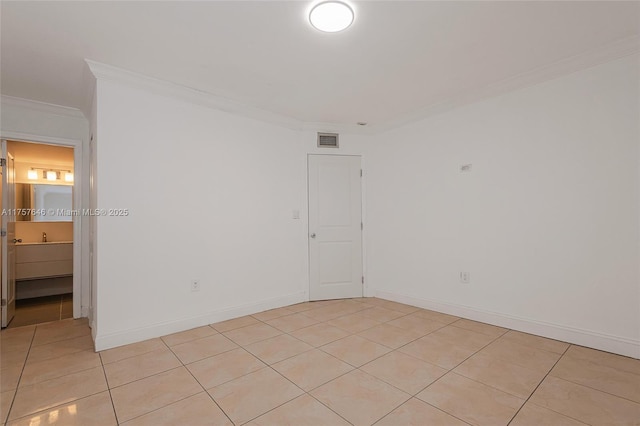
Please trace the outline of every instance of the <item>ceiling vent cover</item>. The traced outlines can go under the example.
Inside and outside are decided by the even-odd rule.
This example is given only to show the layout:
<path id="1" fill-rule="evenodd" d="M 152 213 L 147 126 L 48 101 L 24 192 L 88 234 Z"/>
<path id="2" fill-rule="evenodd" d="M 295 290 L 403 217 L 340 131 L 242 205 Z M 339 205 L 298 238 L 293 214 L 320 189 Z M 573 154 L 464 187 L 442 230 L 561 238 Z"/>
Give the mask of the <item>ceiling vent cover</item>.
<path id="1" fill-rule="evenodd" d="M 318 132 L 317 137 L 317 146 L 321 148 L 328 147 L 335 148 L 339 148 L 339 135 L 336 133 L 322 133 Z"/>

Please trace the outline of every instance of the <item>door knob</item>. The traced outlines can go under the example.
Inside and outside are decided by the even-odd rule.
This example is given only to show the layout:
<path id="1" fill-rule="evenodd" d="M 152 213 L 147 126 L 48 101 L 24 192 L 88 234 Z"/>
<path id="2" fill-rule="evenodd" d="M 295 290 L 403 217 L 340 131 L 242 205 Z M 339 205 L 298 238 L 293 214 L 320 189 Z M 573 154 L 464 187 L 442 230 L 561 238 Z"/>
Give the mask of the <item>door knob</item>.
<path id="1" fill-rule="evenodd" d="M 311 239 L 312 238 L 316 238 L 316 234 L 315 233 L 311 233 L 313 234 L 310 234 Z"/>
<path id="2" fill-rule="evenodd" d="M 22 243 L 22 239 L 15 239 L 14 237 L 13 242 L 14 243 Z"/>

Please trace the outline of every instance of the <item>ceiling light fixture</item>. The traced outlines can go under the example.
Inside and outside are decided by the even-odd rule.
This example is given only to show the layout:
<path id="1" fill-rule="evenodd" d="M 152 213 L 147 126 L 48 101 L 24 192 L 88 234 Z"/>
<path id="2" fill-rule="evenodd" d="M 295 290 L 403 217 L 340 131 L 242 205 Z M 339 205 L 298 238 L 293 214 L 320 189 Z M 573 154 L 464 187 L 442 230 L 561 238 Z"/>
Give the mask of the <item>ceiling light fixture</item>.
<path id="1" fill-rule="evenodd" d="M 312 26 L 321 31 L 326 32 L 339 32 L 349 27 L 352 23 L 354 19 L 354 12 L 352 8 L 345 3 L 338 1 L 327 1 L 318 4 L 312 8 L 309 14 L 309 20 Z"/>

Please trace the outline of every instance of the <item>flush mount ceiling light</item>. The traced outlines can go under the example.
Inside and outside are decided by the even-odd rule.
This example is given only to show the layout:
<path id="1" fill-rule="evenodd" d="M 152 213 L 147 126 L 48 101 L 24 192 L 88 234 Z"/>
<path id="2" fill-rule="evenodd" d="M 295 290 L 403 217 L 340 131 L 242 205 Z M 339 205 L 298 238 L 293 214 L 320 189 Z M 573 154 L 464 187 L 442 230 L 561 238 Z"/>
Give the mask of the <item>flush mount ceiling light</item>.
<path id="1" fill-rule="evenodd" d="M 326 32 L 339 32 L 349 27 L 352 23 L 354 19 L 354 13 L 351 7 L 342 2 L 336 1 L 326 1 L 318 4 L 312 8 L 309 14 L 309 20 L 312 26 L 321 31 Z"/>

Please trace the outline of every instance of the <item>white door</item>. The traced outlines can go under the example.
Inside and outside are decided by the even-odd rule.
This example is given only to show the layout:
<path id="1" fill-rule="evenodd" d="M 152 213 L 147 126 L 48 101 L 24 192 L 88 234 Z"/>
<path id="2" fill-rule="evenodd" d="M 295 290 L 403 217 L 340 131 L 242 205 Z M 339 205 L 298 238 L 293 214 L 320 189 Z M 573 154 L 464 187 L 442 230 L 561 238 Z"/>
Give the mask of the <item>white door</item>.
<path id="1" fill-rule="evenodd" d="M 6 231 L 2 237 L 2 323 L 2 327 L 6 327 L 13 318 L 15 314 L 15 245 L 16 241 L 15 232 L 15 171 L 14 158 L 7 150 L 7 142 L 2 139 L 2 158 L 6 160 L 2 166 L 2 229 Z"/>
<path id="2" fill-rule="evenodd" d="M 363 297 L 362 245 L 361 163 L 360 156 L 309 155 L 308 160 L 309 206 L 309 249 L 310 271 L 310 300 L 320 300 L 359 297 Z"/>

